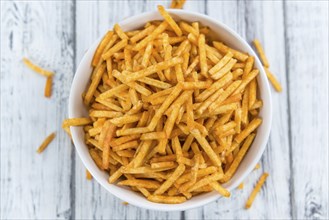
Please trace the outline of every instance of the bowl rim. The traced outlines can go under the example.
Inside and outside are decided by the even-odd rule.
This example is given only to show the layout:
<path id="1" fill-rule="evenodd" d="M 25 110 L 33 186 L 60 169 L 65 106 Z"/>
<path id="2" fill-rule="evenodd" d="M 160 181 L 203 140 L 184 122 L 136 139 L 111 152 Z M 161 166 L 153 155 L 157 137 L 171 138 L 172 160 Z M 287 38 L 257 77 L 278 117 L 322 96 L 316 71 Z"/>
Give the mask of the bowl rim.
<path id="1" fill-rule="evenodd" d="M 150 206 L 144 203 L 123 195 L 122 193 L 109 189 L 109 183 L 104 181 L 102 176 L 99 175 L 89 163 L 82 150 L 82 146 L 78 143 L 78 127 L 72 127 L 70 128 L 72 135 L 72 140 L 76 150 L 85 167 L 89 170 L 98 183 L 104 187 L 107 191 L 118 198 L 135 206 L 151 210 L 164 211 L 182 211 L 203 206 L 222 197 L 219 193 L 209 192 L 202 195 L 209 195 L 201 200 L 187 206 L 185 203 L 177 204 L 172 204 L 152 203 L 156 205 Z M 265 71 L 257 55 L 248 43 L 237 33 L 225 24 L 209 16 L 195 12 L 178 9 L 165 9 L 169 12 L 181 17 L 188 16 L 195 16 L 196 20 L 202 23 L 204 21 L 210 22 L 223 29 L 233 36 L 248 49 L 248 53 L 255 57 L 255 63 L 261 74 L 266 76 Z M 267 80 L 263 80 L 263 85 L 267 91 L 268 116 L 266 126 L 263 130 L 265 131 L 261 141 L 259 151 L 254 156 L 252 161 L 248 166 L 245 171 L 234 183 L 227 187 L 228 190 L 232 190 L 236 188 L 240 182 L 242 182 L 251 172 L 263 154 L 265 150 L 269 137 L 272 121 L 272 102 L 271 91 Z M 98 45 L 103 36 L 102 36 L 94 41 L 83 56 L 77 67 L 71 86 L 69 98 L 69 118 L 77 117 L 74 111 L 74 91 L 77 86 L 77 80 L 79 73 L 83 72 L 81 64 L 86 63 L 88 52 L 97 45 Z M 158 12 L 154 10 L 149 12 L 145 12 L 125 19 L 118 23 L 122 26 L 126 25 L 134 20 L 148 16 Z M 262 125 L 265 126 L 264 120 Z"/>

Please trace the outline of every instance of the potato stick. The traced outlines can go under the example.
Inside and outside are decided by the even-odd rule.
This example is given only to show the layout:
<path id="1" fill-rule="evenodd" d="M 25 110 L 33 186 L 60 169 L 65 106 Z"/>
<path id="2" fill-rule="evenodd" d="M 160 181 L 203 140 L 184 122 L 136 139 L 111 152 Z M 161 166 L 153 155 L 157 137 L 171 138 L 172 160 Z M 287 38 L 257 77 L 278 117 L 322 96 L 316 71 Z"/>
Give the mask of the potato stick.
<path id="1" fill-rule="evenodd" d="M 187 101 L 186 104 L 186 108 L 187 122 L 187 126 L 191 128 L 192 128 L 194 124 L 193 125 L 194 119 L 193 107 L 192 105 L 193 101 L 193 97 L 191 96 L 190 96 Z"/>
<path id="2" fill-rule="evenodd" d="M 182 164 L 180 164 L 170 176 L 154 193 L 154 195 L 157 195 L 162 194 L 173 185 L 174 182 L 183 174 L 185 170 L 185 166 Z"/>
<path id="3" fill-rule="evenodd" d="M 226 100 L 221 103 L 221 106 L 234 103 L 239 103 L 241 101 L 242 97 L 242 95 L 240 94 L 235 94 L 237 95 L 232 95 L 227 98 Z"/>
<path id="4" fill-rule="evenodd" d="M 129 115 L 133 115 L 141 112 L 142 108 L 143 108 L 143 104 L 142 101 L 139 100 L 136 104 L 137 105 L 135 105 L 125 114 Z"/>
<path id="5" fill-rule="evenodd" d="M 176 66 L 175 64 L 175 70 L 178 83 L 179 82 L 184 82 L 184 77 L 182 69 L 182 65 L 181 64 L 177 64 Z"/>
<path id="6" fill-rule="evenodd" d="M 89 124 L 92 122 L 90 118 L 72 118 L 70 119 L 65 119 L 62 124 L 62 128 L 73 126 L 81 126 Z"/>
<path id="7" fill-rule="evenodd" d="M 105 63 L 103 63 L 99 68 L 96 73 L 88 89 L 84 98 L 84 101 L 85 105 L 89 105 L 92 98 L 96 90 L 98 85 L 100 82 L 102 76 L 104 72 L 106 67 Z"/>
<path id="8" fill-rule="evenodd" d="M 130 41 L 133 43 L 135 43 L 148 35 L 155 29 L 155 26 L 154 25 L 150 25 L 150 26 L 144 29 L 135 35 L 130 38 Z"/>
<path id="9" fill-rule="evenodd" d="M 170 67 L 172 67 L 183 62 L 183 59 L 180 57 L 175 57 L 169 60 L 165 61 L 164 61 L 148 67 L 147 68 L 140 71 L 127 74 L 123 74 L 125 75 L 125 80 L 127 83 L 130 82 L 137 80 L 143 77 L 148 76 L 158 71 L 166 69 Z"/>
<path id="10" fill-rule="evenodd" d="M 116 126 L 110 123 L 106 131 L 106 134 L 103 143 L 102 165 L 103 169 L 107 170 L 109 166 L 110 148 L 110 142 L 115 134 L 116 128 Z"/>
<path id="11" fill-rule="evenodd" d="M 273 86 L 274 88 L 277 92 L 281 92 L 282 90 L 282 88 L 279 82 L 274 75 L 270 72 L 268 68 L 265 68 L 265 70 L 267 77 Z"/>
<path id="12" fill-rule="evenodd" d="M 264 52 L 263 48 L 258 39 L 254 39 L 253 42 L 258 54 L 260 57 L 262 64 L 263 62 L 264 67 L 268 68 L 269 67 L 269 63 L 267 58 Z"/>
<path id="13" fill-rule="evenodd" d="M 245 62 L 248 57 L 249 56 L 245 54 L 231 48 L 230 48 L 222 43 L 214 41 L 213 42 L 214 47 L 220 51 L 221 52 L 226 54 L 227 53 L 230 51 L 232 54 L 233 52 L 233 57 L 239 60 Z"/>
<path id="14" fill-rule="evenodd" d="M 199 36 L 199 34 L 198 30 L 197 30 L 190 25 L 185 22 L 181 21 L 180 23 L 179 21 L 179 25 L 181 29 L 187 32 L 192 34 L 197 37 Z"/>
<path id="15" fill-rule="evenodd" d="M 117 94 L 123 91 L 128 89 L 130 87 L 126 86 L 128 85 L 122 84 L 120 85 L 119 85 L 101 94 L 100 94 L 98 98 L 100 99 L 104 99 L 109 98 L 116 95 Z"/>
<path id="16" fill-rule="evenodd" d="M 90 114 L 91 117 L 97 117 L 112 118 L 118 117 L 122 116 L 122 113 L 121 112 L 111 111 L 102 111 L 94 110 L 96 111 L 92 111 Z"/>
<path id="17" fill-rule="evenodd" d="M 113 35 L 113 31 L 108 31 L 99 44 L 96 50 L 92 60 L 92 66 L 96 66 L 99 62 L 102 54 L 105 48 L 108 44 L 110 41 Z"/>
<path id="18" fill-rule="evenodd" d="M 241 133 L 236 136 L 234 140 L 238 143 L 240 143 L 252 132 L 262 123 L 262 119 L 258 118 L 253 119 L 250 123 L 249 123 L 245 129 L 241 131 Z"/>
<path id="19" fill-rule="evenodd" d="M 146 47 L 147 44 L 152 41 L 160 34 L 165 31 L 166 27 L 167 29 L 168 23 L 165 21 L 164 20 L 161 24 L 152 31 L 151 32 L 153 33 L 147 33 L 147 37 L 146 37 L 135 45 L 133 48 L 133 50 L 138 51 L 145 47 Z"/>
<path id="20" fill-rule="evenodd" d="M 200 64 L 201 74 L 206 77 L 208 77 L 208 67 L 206 57 L 205 39 L 205 36 L 202 34 L 200 34 L 198 40 L 199 56 L 200 60 Z"/>
<path id="21" fill-rule="evenodd" d="M 219 132 L 224 132 L 236 127 L 236 123 L 233 121 L 231 121 L 223 125 L 218 126 L 215 130 Z"/>
<path id="22" fill-rule="evenodd" d="M 200 115 L 202 115 L 203 112 L 214 102 L 215 102 L 216 99 L 222 94 L 224 90 L 222 89 L 220 89 L 218 90 L 209 97 L 206 101 L 202 102 L 202 103 L 199 107 L 196 112 Z"/>
<path id="23" fill-rule="evenodd" d="M 138 139 L 141 136 L 139 135 L 128 135 L 130 136 L 125 136 L 114 139 L 111 142 L 111 146 L 114 147 L 118 146 L 125 143 L 130 142 L 130 141 Z"/>
<path id="24" fill-rule="evenodd" d="M 210 74 L 213 75 L 217 73 L 219 71 L 230 61 L 233 56 L 234 55 L 230 52 L 228 52 L 216 65 L 212 67 L 209 71 Z"/>
<path id="25" fill-rule="evenodd" d="M 211 85 L 211 81 L 200 81 L 198 82 L 183 82 L 181 83 L 182 87 L 183 90 L 187 90 L 202 89 L 206 89 L 210 87 Z"/>
<path id="26" fill-rule="evenodd" d="M 249 120 L 248 115 L 248 109 L 249 109 L 248 107 L 249 103 L 248 105 L 249 97 L 249 90 L 248 88 L 250 87 L 247 87 L 247 88 L 243 95 L 242 105 L 241 110 L 242 108 L 241 117 L 241 121 L 243 125 L 244 125 L 248 124 Z"/>
<path id="27" fill-rule="evenodd" d="M 95 149 L 90 149 L 89 152 L 93 160 L 97 166 L 98 167 L 101 169 L 103 169 L 102 166 L 102 161 L 101 157 L 100 157 Z"/>
<path id="28" fill-rule="evenodd" d="M 217 168 L 213 166 L 210 166 L 204 169 L 201 169 L 197 170 L 197 178 L 201 178 L 208 175 L 215 173 L 215 172 L 219 170 Z M 183 175 L 178 179 L 177 179 L 176 183 L 179 184 L 181 184 L 185 182 L 190 180 L 191 176 L 191 172 L 187 173 Z"/>
<path id="29" fill-rule="evenodd" d="M 159 12 L 165 20 L 166 21 L 167 21 L 170 26 L 178 36 L 181 36 L 182 35 L 182 31 L 181 30 L 175 21 L 164 8 L 163 6 L 159 5 L 158 4 L 158 8 L 157 6 Z"/>
<path id="30" fill-rule="evenodd" d="M 260 164 L 258 163 L 257 163 L 254 169 L 255 170 L 260 168 Z"/>
<path id="31" fill-rule="evenodd" d="M 211 182 L 209 185 L 219 193 L 223 196 L 226 197 L 230 197 L 230 192 L 220 185 L 218 182 L 214 181 L 215 182 Z"/>
<path id="32" fill-rule="evenodd" d="M 164 127 L 164 130 L 167 137 L 169 137 L 171 133 L 174 126 L 174 124 L 179 112 L 179 108 L 177 106 L 175 109 L 174 107 L 170 114 Z"/>
<path id="33" fill-rule="evenodd" d="M 191 95 L 192 95 L 193 91 L 184 91 L 172 104 L 167 110 L 165 113 L 167 115 L 169 115 L 175 107 L 176 108 L 180 108 L 188 99 Z"/>
<path id="34" fill-rule="evenodd" d="M 102 55 L 102 58 L 105 60 L 109 59 L 114 53 L 119 51 L 124 48 L 127 44 L 128 43 L 127 39 L 124 39 L 120 41 L 111 48 L 106 52 Z"/>
<path id="35" fill-rule="evenodd" d="M 157 99 L 160 97 L 166 96 L 170 94 L 176 87 L 171 87 L 171 88 L 160 91 L 161 92 L 154 93 L 151 95 L 147 97 L 146 96 L 144 101 L 149 101 Z"/>
<path id="36" fill-rule="evenodd" d="M 165 161 L 167 162 L 160 162 L 152 163 L 151 166 L 152 169 L 162 168 L 167 167 L 165 168 L 170 167 L 171 167 L 175 165 L 175 162 L 171 161 L 172 162 L 168 161 Z"/>
<path id="37" fill-rule="evenodd" d="M 223 174 L 218 172 L 214 173 L 209 176 L 207 176 L 200 180 L 198 182 L 188 189 L 188 192 L 191 192 L 199 188 L 209 184 L 214 181 L 217 181 L 223 178 Z"/>
<path id="38" fill-rule="evenodd" d="M 149 77 L 143 77 L 145 78 L 141 78 L 137 80 L 146 84 L 154 86 L 158 88 L 165 89 L 167 89 L 173 86 L 170 84 L 159 80 L 153 79 Z M 180 65 L 179 63 L 178 65 Z"/>
<path id="39" fill-rule="evenodd" d="M 235 111 L 234 118 L 236 125 L 235 129 L 236 133 L 240 133 L 241 131 L 241 116 L 242 112 L 241 108 L 237 108 Z"/>
<path id="40" fill-rule="evenodd" d="M 151 131 L 146 127 L 136 127 L 138 128 L 133 128 L 123 129 L 125 130 L 121 129 L 116 131 L 116 135 L 119 136 L 132 135 L 139 134 Z"/>
<path id="41" fill-rule="evenodd" d="M 39 74 L 44 76 L 49 77 L 54 75 L 54 73 L 43 69 L 40 67 L 34 64 L 29 60 L 27 58 L 23 58 L 23 60 L 24 64 L 32 70 Z"/>
<path id="42" fill-rule="evenodd" d="M 220 95 L 215 102 L 212 103 L 208 108 L 210 112 L 213 112 L 216 108 L 220 106 L 221 103 L 237 89 L 242 82 L 241 80 L 236 80 L 222 93 Z"/>
<path id="43" fill-rule="evenodd" d="M 163 103 L 160 108 L 156 111 L 156 113 L 152 119 L 149 125 L 148 124 L 148 128 L 151 132 L 152 131 L 155 129 L 157 123 L 163 114 L 167 109 L 172 102 L 178 97 L 181 91 L 181 87 L 178 85 L 179 86 L 175 86 L 174 90 L 172 91 L 168 97 Z"/>
<path id="44" fill-rule="evenodd" d="M 163 131 L 159 132 L 156 132 L 144 133 L 141 137 L 140 139 L 142 140 L 146 140 L 161 139 L 165 139 L 166 137 L 166 136 L 165 132 L 161 132 Z"/>
<path id="45" fill-rule="evenodd" d="M 234 92 L 232 95 L 235 95 L 241 93 L 250 82 L 252 80 L 258 75 L 259 71 L 260 70 L 254 69 L 256 70 L 253 70 L 247 75 L 245 79 L 243 79 L 241 84 L 240 85 Z"/>
<path id="46" fill-rule="evenodd" d="M 113 183 L 117 181 L 122 175 L 123 173 L 122 174 L 123 167 L 121 167 L 113 173 L 109 178 L 109 183 Z"/>
<path id="47" fill-rule="evenodd" d="M 189 41 L 188 40 L 184 40 L 175 51 L 173 55 L 174 56 L 181 56 L 184 51 L 185 51 L 189 44 Z"/>
<path id="48" fill-rule="evenodd" d="M 249 93 L 248 108 L 250 110 L 252 108 L 256 101 L 257 91 L 257 83 L 256 79 L 254 79 L 250 82 L 249 87 Z"/>
<path id="49" fill-rule="evenodd" d="M 134 141 L 127 142 L 120 145 L 114 146 L 112 147 L 113 151 L 119 151 L 127 149 L 129 149 L 133 148 L 133 149 L 138 147 L 139 144 L 138 141 L 134 140 Z"/>
<path id="50" fill-rule="evenodd" d="M 200 58 L 199 60 L 199 56 L 195 57 L 191 64 L 188 67 L 184 74 L 185 77 L 189 75 L 195 68 L 199 62 Z"/>
<path id="51" fill-rule="evenodd" d="M 171 196 L 155 195 L 151 195 L 147 197 L 148 200 L 152 202 L 158 203 L 173 204 L 177 204 L 182 203 L 186 201 L 186 198 L 183 196 Z"/>
<path id="52" fill-rule="evenodd" d="M 237 61 L 238 60 L 232 59 L 226 64 L 225 65 L 225 66 L 217 72 L 211 76 L 213 79 L 217 80 L 219 79 L 231 70 L 233 66 Z"/>
<path id="53" fill-rule="evenodd" d="M 140 150 L 132 161 L 131 160 L 132 167 L 136 168 L 140 166 L 141 166 L 142 162 L 150 148 L 152 143 L 152 140 L 146 140 L 148 141 L 143 141 L 140 146 Z"/>
<path id="54" fill-rule="evenodd" d="M 53 79 L 52 81 L 53 77 L 52 76 L 48 76 L 50 77 L 47 77 L 46 83 L 45 85 L 44 96 L 48 98 L 52 97 L 51 96 L 52 89 L 52 85 Z"/>
<path id="55" fill-rule="evenodd" d="M 131 50 L 130 50 L 126 48 L 124 48 L 124 54 L 125 66 L 127 71 L 131 71 L 133 70 L 132 66 L 133 68 L 132 59 Z"/>
<path id="56" fill-rule="evenodd" d="M 122 157 L 133 158 L 135 154 L 135 151 L 133 150 L 123 150 L 115 152 L 119 155 L 118 156 Z"/>
<path id="57" fill-rule="evenodd" d="M 55 137 L 55 133 L 54 132 L 52 133 L 48 136 L 46 138 L 42 143 L 38 149 L 37 148 L 37 153 L 42 153 L 51 142 Z"/>
<path id="58" fill-rule="evenodd" d="M 95 136 L 101 132 L 102 127 L 95 127 L 97 128 L 93 128 L 88 131 L 88 132 L 90 136 Z"/>
<path id="59" fill-rule="evenodd" d="M 134 186 L 141 187 L 148 189 L 157 189 L 160 185 L 157 181 L 147 180 L 133 179 L 135 180 L 125 180 L 118 183 L 118 185 L 130 186 Z"/>
<path id="60" fill-rule="evenodd" d="M 243 79 L 250 73 L 253 68 L 254 64 L 254 58 L 253 56 L 249 56 L 246 61 L 242 78 Z"/>
<path id="61" fill-rule="evenodd" d="M 176 155 L 172 154 L 174 155 L 169 155 L 157 157 L 153 157 L 150 161 L 151 165 L 153 163 L 163 162 L 174 161 L 176 160 Z"/>
<path id="62" fill-rule="evenodd" d="M 148 43 L 145 50 L 144 54 L 142 58 L 142 62 L 141 65 L 145 67 L 147 67 L 149 63 L 151 54 L 152 54 L 153 45 L 152 41 Z"/>
<path id="63" fill-rule="evenodd" d="M 120 117 L 114 118 L 110 120 L 111 123 L 117 125 L 117 126 L 121 126 L 125 124 L 139 121 L 139 120 L 141 117 L 142 113 L 136 113 L 138 114 L 129 115 L 125 115 Z"/>
<path id="64" fill-rule="evenodd" d="M 196 97 L 196 101 L 199 102 L 205 101 L 205 100 L 218 90 L 223 87 L 226 83 L 232 79 L 232 73 L 228 73 L 220 79 L 213 83 L 209 88 L 204 90 L 200 95 Z"/>
<path id="65" fill-rule="evenodd" d="M 245 63 L 236 63 L 232 68 L 233 71 L 238 70 L 236 69 L 240 69 L 243 70 L 245 66 Z"/>
<path id="66" fill-rule="evenodd" d="M 116 61 L 122 60 L 126 57 L 125 56 L 123 52 L 119 53 L 117 52 L 118 53 L 114 53 L 113 56 L 114 57 Z"/>
<path id="67" fill-rule="evenodd" d="M 262 186 L 265 182 L 267 178 L 269 175 L 269 174 L 265 172 L 266 173 L 263 173 L 256 185 L 249 197 L 246 203 L 245 208 L 248 209 L 250 208 L 255 198 L 260 190 Z"/>
<path id="68" fill-rule="evenodd" d="M 122 40 L 127 39 L 128 40 L 129 39 L 127 35 L 126 35 L 118 24 L 115 24 L 114 26 L 114 30 L 116 33 Z"/>
<path id="69" fill-rule="evenodd" d="M 221 162 L 220 160 L 211 147 L 208 142 L 205 138 L 206 137 L 202 137 L 199 131 L 200 130 L 193 129 L 191 132 L 191 133 L 198 142 L 200 145 L 204 150 L 209 157 L 213 164 L 219 167 L 221 166 Z"/>
<path id="70" fill-rule="evenodd" d="M 257 109 L 262 107 L 263 106 L 263 102 L 260 100 L 256 100 L 254 104 L 250 109 L 251 110 Z"/>

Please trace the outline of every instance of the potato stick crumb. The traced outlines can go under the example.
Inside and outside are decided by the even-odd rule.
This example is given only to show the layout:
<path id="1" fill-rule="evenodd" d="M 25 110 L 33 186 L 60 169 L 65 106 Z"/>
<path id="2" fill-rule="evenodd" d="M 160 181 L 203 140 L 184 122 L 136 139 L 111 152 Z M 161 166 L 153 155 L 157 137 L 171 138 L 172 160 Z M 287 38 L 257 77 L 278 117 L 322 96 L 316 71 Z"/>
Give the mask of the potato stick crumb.
<path id="1" fill-rule="evenodd" d="M 50 98 L 52 93 L 52 85 L 53 79 L 52 81 L 53 77 L 52 76 L 48 76 L 50 77 L 47 77 L 45 88 L 44 95 L 45 97 Z"/>
<path id="2" fill-rule="evenodd" d="M 239 184 L 238 189 L 242 190 L 244 187 L 244 183 L 243 182 Z"/>
<path id="3" fill-rule="evenodd" d="M 42 153 L 51 142 L 55 137 L 55 133 L 51 133 L 50 135 L 46 137 L 46 138 L 37 150 L 38 153 Z"/>
<path id="4" fill-rule="evenodd" d="M 256 196 L 260 190 L 262 186 L 266 180 L 269 174 L 267 173 L 263 173 L 253 190 L 248 199 L 246 203 L 245 208 L 248 209 L 250 208 Z"/>
<path id="5" fill-rule="evenodd" d="M 122 202 L 122 204 L 126 206 L 130 204 L 127 202 Z"/>
<path id="6" fill-rule="evenodd" d="M 254 169 L 255 170 L 260 168 L 260 164 L 258 163 L 257 163 Z"/>

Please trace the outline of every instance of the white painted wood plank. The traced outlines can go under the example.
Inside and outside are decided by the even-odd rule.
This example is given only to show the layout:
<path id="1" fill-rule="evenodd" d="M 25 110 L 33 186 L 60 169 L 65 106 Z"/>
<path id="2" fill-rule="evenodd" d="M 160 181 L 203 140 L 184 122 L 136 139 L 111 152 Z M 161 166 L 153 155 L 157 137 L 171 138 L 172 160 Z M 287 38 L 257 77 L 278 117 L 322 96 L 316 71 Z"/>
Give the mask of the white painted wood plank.
<path id="1" fill-rule="evenodd" d="M 73 14 L 72 2 L 68 1 L 64 2 L 58 1 L 49 3 L 41 2 L 7 2 L 1 2 L 1 95 L 1 161 L 1 219 L 67 219 L 71 217 L 70 202 L 70 187 L 71 151 L 69 138 L 61 130 L 61 122 L 67 111 L 67 101 L 70 85 L 73 74 L 73 35 L 71 23 L 71 18 Z M 49 100 L 43 96 L 44 91 L 45 79 L 24 66 L 21 59 L 24 55 L 44 67 L 55 71 L 53 95 Z M 46 136 L 55 130 L 57 135 L 51 145 L 40 155 L 36 154 L 36 150 Z"/>
<path id="2" fill-rule="evenodd" d="M 289 2 L 285 2 L 286 29 L 287 57 L 287 65 L 288 83 L 290 106 L 289 112 L 291 127 L 291 154 L 290 158 L 292 162 L 292 192 L 293 217 L 297 219 L 328 219 L 328 1 L 324 2 L 316 1 L 307 3 L 303 2 Z"/>

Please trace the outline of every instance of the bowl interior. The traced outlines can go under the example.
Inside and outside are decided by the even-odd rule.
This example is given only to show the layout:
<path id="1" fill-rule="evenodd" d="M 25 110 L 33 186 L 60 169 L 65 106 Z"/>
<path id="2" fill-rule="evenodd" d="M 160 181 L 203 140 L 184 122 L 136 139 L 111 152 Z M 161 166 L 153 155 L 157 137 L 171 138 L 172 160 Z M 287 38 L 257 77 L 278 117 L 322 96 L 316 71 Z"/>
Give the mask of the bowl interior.
<path id="1" fill-rule="evenodd" d="M 184 20 L 189 22 L 198 21 L 203 25 L 209 26 L 212 31 L 215 35 L 215 39 L 222 41 L 233 48 L 246 52 L 255 57 L 255 61 L 256 67 L 261 71 L 257 79 L 262 100 L 264 105 L 259 114 L 263 119 L 263 123 L 258 129 L 256 137 L 248 152 L 231 180 L 223 186 L 230 190 L 235 189 L 251 171 L 259 160 L 265 148 L 268 138 L 270 130 L 272 114 L 271 107 L 271 97 L 268 82 L 263 68 L 259 60 L 254 52 L 250 47 L 239 35 L 223 24 L 207 16 L 197 13 L 180 10 L 172 9 L 168 10 L 175 20 Z M 129 203 L 143 208 L 166 211 L 184 210 L 201 206 L 217 199 L 221 196 L 216 192 L 208 193 L 196 196 L 182 204 L 161 204 L 150 202 L 141 195 L 123 187 L 108 183 L 108 175 L 97 167 L 89 154 L 88 149 L 84 142 L 84 133 L 82 127 L 71 127 L 73 142 L 80 157 L 86 167 L 100 184 L 112 194 Z M 91 65 L 91 61 L 94 53 L 101 38 L 99 38 L 89 49 L 84 56 L 81 61 L 76 72 L 71 88 L 69 100 L 69 118 L 80 117 L 87 117 L 88 113 L 82 101 L 81 95 L 85 90 L 89 82 L 92 70 Z M 150 20 L 163 20 L 159 13 L 155 11 L 134 16 L 123 21 L 120 24 L 124 31 L 134 30 L 141 27 Z"/>

